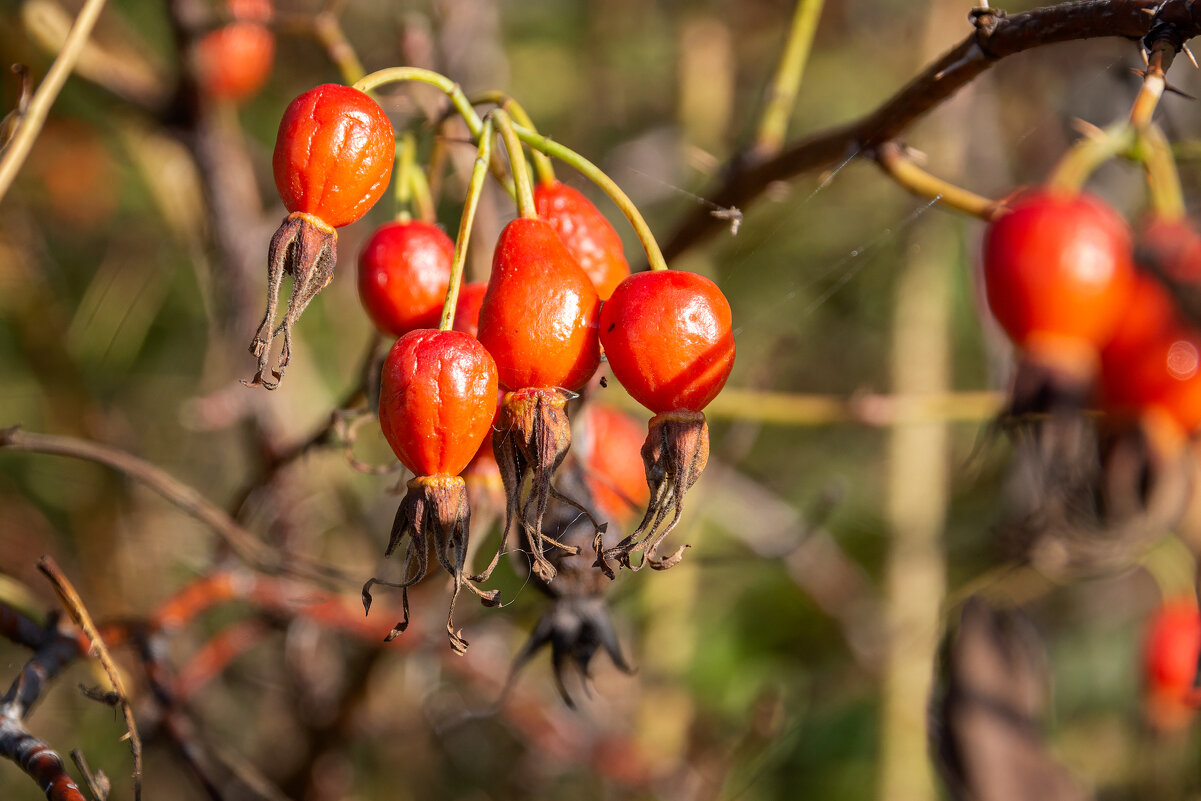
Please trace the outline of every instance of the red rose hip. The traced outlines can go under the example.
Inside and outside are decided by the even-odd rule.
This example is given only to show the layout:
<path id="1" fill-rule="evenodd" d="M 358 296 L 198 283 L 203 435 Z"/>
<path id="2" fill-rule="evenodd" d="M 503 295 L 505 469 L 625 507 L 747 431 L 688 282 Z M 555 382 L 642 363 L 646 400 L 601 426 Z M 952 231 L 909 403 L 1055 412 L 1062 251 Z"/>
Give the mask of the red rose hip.
<path id="1" fill-rule="evenodd" d="M 683 410 L 701 411 L 721 390 L 733 366 L 735 352 L 730 305 L 714 282 L 698 274 L 676 270 L 663 270 L 635 274 L 624 280 L 601 310 L 600 339 L 615 376 L 634 398 L 655 413 Z"/>
<path id="2" fill-rule="evenodd" d="M 332 228 L 343 227 L 361 218 L 386 191 L 391 175 L 395 149 L 394 131 L 387 116 L 376 102 L 360 90 L 336 84 L 324 84 L 301 94 L 286 109 L 279 128 L 272 163 L 276 186 L 288 211 L 314 215 Z"/>
<path id="3" fill-rule="evenodd" d="M 582 388 L 600 364 L 597 325 L 600 300 L 594 287 L 547 221 L 520 217 L 503 228 L 494 252 L 492 272 L 480 311 L 479 338 L 497 362 L 501 386 L 511 391 L 529 387 L 559 388 L 573 391 Z"/>
<path id="4" fill-rule="evenodd" d="M 542 522 L 551 494 L 551 478 L 570 448 L 571 433 L 566 411 L 569 392 L 582 388 L 600 364 L 597 322 L 600 302 L 594 286 L 546 220 L 524 216 L 509 223 L 502 232 L 494 252 L 493 268 L 479 314 L 478 339 L 496 359 L 501 387 L 507 389 L 493 442 L 506 493 L 506 522 L 497 554 L 479 578 L 485 579 L 497 563 L 514 519 L 521 527 L 537 576 L 548 583 L 557 571 L 544 554 L 547 545 L 556 545 L 574 554 L 575 550 L 542 536 Z"/>
<path id="5" fill-rule="evenodd" d="M 364 245 L 358 259 L 358 285 L 360 298 L 369 316 L 379 330 L 397 337 L 417 328 L 434 328 L 438 324 L 449 283 L 454 253 L 454 242 L 436 225 L 420 221 L 386 223 L 375 231 Z"/>
<path id="6" fill-rule="evenodd" d="M 249 383 L 277 389 L 291 357 L 291 329 L 312 299 L 332 280 L 336 257 L 337 229 L 362 217 L 386 190 L 391 175 L 395 145 L 392 126 L 383 110 L 366 94 L 350 87 L 326 83 L 302 94 L 288 106 L 281 121 L 273 157 L 275 183 L 289 214 L 271 240 L 268 258 L 268 296 L 266 312 L 249 350 L 258 358 L 258 370 Z M 294 276 L 292 293 L 283 322 L 276 328 L 275 320 L 280 286 L 285 273 Z M 284 343 L 271 378 L 266 378 L 273 338 L 282 333 Z"/>
<path id="7" fill-rule="evenodd" d="M 602 301 L 607 300 L 620 282 L 631 273 L 625 257 L 621 238 L 606 217 L 579 191 L 556 180 L 548 183 L 541 183 L 534 189 L 534 200 L 538 215 L 550 223 L 579 264 L 592 281 Z"/>
<path id="8" fill-rule="evenodd" d="M 459 474 L 465 469 L 491 429 L 497 398 L 496 367 L 491 357 L 476 339 L 460 332 L 420 329 L 401 336 L 388 354 L 382 371 L 379 410 L 382 432 L 400 461 L 416 474 L 398 510 L 385 554 L 390 556 L 407 534 L 409 539 L 405 555 L 404 581 L 398 582 L 369 579 L 362 591 L 365 608 L 370 609 L 370 589 L 375 583 L 402 588 L 404 619 L 395 626 L 388 640 L 402 633 L 408 625 L 407 588 L 423 579 L 428 569 L 428 537 L 432 537 L 438 562 L 451 574 L 454 583 L 447 620 L 447 632 L 453 650 L 461 654 L 468 644 L 453 626 L 454 603 L 464 583 L 487 605 L 498 603 L 497 591 L 481 591 L 463 575 L 468 550 L 470 513 L 466 485 Z"/>
<path id="9" fill-rule="evenodd" d="M 1090 375 L 1095 368 L 1095 356 L 1116 330 L 1134 282 L 1131 234 L 1124 220 L 1106 204 L 1090 195 L 1060 195 L 1040 190 L 1017 198 L 1008 212 L 989 225 L 984 244 L 983 271 L 990 310 L 1015 344 L 1034 358 Z"/>
<path id="10" fill-rule="evenodd" d="M 663 559 L 656 555 L 661 543 L 680 521 L 684 495 L 695 483 L 707 463 L 710 439 L 703 409 L 721 391 L 731 371 L 735 354 L 731 308 L 718 287 L 706 277 L 682 271 L 662 270 L 632 275 L 620 284 L 602 308 L 600 338 L 614 375 L 635 399 L 654 412 L 641 452 L 651 501 L 638 528 L 614 547 L 605 549 L 599 535 L 594 543 L 597 565 L 611 577 L 610 558 L 635 571 L 647 563 L 654 569 L 667 569 L 680 561 L 685 545 Z M 644 561 L 636 566 L 630 560 L 631 555 L 645 549 Z"/>
<path id="11" fill-rule="evenodd" d="M 401 462 L 418 476 L 446 475 L 457 476 L 469 463 L 490 431 L 496 406 L 497 386 L 496 369 L 492 358 L 477 340 L 459 332 L 422 329 L 405 334 L 394 345 L 386 358 L 382 372 L 379 409 L 381 425 L 385 437 Z"/>

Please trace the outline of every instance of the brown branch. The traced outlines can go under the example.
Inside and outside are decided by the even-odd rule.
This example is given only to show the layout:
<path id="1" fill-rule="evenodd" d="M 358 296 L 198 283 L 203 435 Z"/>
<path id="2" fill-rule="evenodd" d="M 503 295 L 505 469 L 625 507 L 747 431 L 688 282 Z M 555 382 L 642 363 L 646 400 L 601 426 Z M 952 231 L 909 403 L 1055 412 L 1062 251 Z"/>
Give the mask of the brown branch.
<path id="1" fill-rule="evenodd" d="M 730 163 L 720 184 L 705 194 L 709 203 L 688 215 L 668 238 L 662 252 L 669 261 L 724 227 L 725 222 L 712 216 L 708 209 L 736 207 L 744 210 L 774 182 L 792 179 L 806 172 L 864 154 L 897 137 L 921 117 L 938 106 L 1002 58 L 1040 46 L 1075 40 L 1103 37 L 1144 38 L 1153 31 L 1170 35 L 1178 45 L 1201 33 L 1201 4 L 1193 0 L 1079 0 L 1008 16 L 999 11 L 978 8 L 972 15 L 975 28 L 963 41 L 932 64 L 879 107 L 855 122 L 813 134 L 795 143 L 768 160 L 753 160 L 743 155 Z"/>
<path id="2" fill-rule="evenodd" d="M 142 746 L 132 708 L 116 665 L 81 598 L 70 581 L 51 557 L 45 556 L 38 562 L 38 568 L 49 580 L 74 621 L 84 632 L 90 643 L 90 651 L 102 665 L 118 698 L 124 717 L 134 765 L 134 801 L 140 801 L 143 775 Z"/>
<path id="3" fill-rule="evenodd" d="M 0 430 L 0 449 L 64 456 L 102 464 L 141 482 L 170 502 L 217 533 L 243 561 L 267 573 L 287 572 L 326 582 L 331 580 L 352 583 L 333 569 L 293 555 L 279 555 L 193 488 L 179 481 L 157 466 L 121 450 L 78 438 L 24 432 L 17 426 Z"/>
<path id="4" fill-rule="evenodd" d="M 24 645 L 34 647 L 36 653 L 25 665 L 7 693 L 0 700 L 0 755 L 14 762 L 37 783 L 50 801 L 83 801 L 83 795 L 67 772 L 60 756 L 45 743 L 32 735 L 25 727 L 23 719 L 39 698 L 45 686 L 67 665 L 81 654 L 81 643 L 76 639 L 59 631 L 54 616 L 35 637 L 30 626 L 35 624 L 22 614 L 0 602 L 0 624 L 3 634 Z"/>

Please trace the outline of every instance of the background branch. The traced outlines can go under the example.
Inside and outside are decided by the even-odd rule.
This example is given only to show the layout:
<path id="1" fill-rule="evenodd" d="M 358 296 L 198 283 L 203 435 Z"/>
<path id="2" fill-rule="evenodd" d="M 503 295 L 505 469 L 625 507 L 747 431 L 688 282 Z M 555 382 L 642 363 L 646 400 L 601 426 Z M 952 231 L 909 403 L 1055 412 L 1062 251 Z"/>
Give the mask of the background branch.
<path id="1" fill-rule="evenodd" d="M 1142 38 L 1161 26 L 1170 26 L 1181 44 L 1201 32 L 1201 11 L 1194 11 L 1194 0 L 1081 0 L 1007 16 L 1001 11 L 978 9 L 971 14 L 975 30 L 876 109 L 856 121 L 807 136 L 766 160 L 743 154 L 728 164 L 719 183 L 703 194 L 709 204 L 692 211 L 667 239 L 662 251 L 668 262 L 726 227 L 726 222 L 709 214 L 712 207 L 745 209 L 774 182 L 789 180 L 803 173 L 862 155 L 901 135 L 906 129 L 1004 57 L 1042 46 L 1074 40 L 1104 37 Z"/>

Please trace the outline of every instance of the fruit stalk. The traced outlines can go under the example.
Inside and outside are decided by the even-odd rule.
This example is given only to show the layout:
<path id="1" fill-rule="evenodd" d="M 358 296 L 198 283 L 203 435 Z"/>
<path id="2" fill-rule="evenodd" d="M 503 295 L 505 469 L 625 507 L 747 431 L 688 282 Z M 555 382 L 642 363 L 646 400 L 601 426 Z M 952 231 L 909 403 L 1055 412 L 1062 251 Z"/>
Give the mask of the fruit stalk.
<path id="1" fill-rule="evenodd" d="M 494 110 L 491 114 L 500 133 L 509 157 L 510 167 L 515 183 L 516 199 L 520 216 L 527 219 L 538 218 L 533 196 L 533 191 L 523 147 L 515 131 L 512 119 L 502 107 Z"/>
<path id="2" fill-rule="evenodd" d="M 650 270 L 666 270 L 667 266 L 661 250 L 648 225 L 635 205 L 618 185 L 598 167 L 578 153 L 523 126 L 515 125 L 514 129 L 518 137 L 532 148 L 562 161 L 593 181 L 613 200 L 632 225 L 646 253 Z"/>
<path id="3" fill-rule="evenodd" d="M 490 115 L 484 122 L 479 139 L 477 154 L 470 179 L 456 240 L 449 285 L 439 326 L 440 330 L 447 331 L 453 328 L 456 308 L 466 260 L 466 255 L 475 214 L 482 191 L 491 157 L 491 145 L 493 134 L 493 121 Z"/>
<path id="4" fill-rule="evenodd" d="M 514 98 L 499 90 L 491 90 L 477 95 L 472 99 L 474 104 L 491 103 L 506 111 L 516 124 L 536 133 L 536 127 L 526 111 Z M 555 181 L 553 162 L 547 155 L 537 150 L 532 150 L 532 158 L 535 172 L 540 183 L 551 184 Z"/>
<path id="5" fill-rule="evenodd" d="M 395 220 L 402 223 L 409 223 L 412 219 L 410 204 L 412 197 L 412 175 L 415 169 L 415 156 L 416 142 L 411 132 L 406 132 L 397 141 L 395 150 L 396 154 L 395 160 L 397 165 L 393 194 L 396 209 Z"/>
<path id="6" fill-rule="evenodd" d="M 417 67 L 392 67 L 376 71 L 357 81 L 353 86 L 360 91 L 368 92 L 387 84 L 410 81 L 423 83 L 436 87 L 445 93 L 467 125 L 473 137 L 478 138 L 481 134 L 483 123 L 459 85 L 437 72 Z"/>
<path id="7" fill-rule="evenodd" d="M 1139 136 L 1146 173 L 1151 204 L 1158 219 L 1175 221 L 1182 220 L 1185 215 L 1185 205 L 1179 176 L 1170 145 L 1159 126 L 1151 124 L 1141 130 Z"/>

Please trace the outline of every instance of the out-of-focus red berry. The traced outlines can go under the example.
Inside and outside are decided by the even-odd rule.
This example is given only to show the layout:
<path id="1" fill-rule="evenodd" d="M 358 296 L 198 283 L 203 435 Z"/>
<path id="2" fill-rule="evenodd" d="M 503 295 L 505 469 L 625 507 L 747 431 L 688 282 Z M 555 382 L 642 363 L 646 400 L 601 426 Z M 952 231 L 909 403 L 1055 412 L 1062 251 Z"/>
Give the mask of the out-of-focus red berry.
<path id="1" fill-rule="evenodd" d="M 1178 599 L 1165 603 L 1155 611 L 1148 625 L 1143 646 L 1143 669 L 1145 709 L 1149 723 L 1161 730 L 1172 731 L 1187 727 L 1201 702 L 1201 693 L 1194 687 L 1201 642 L 1201 616 L 1193 599 Z"/>
<path id="2" fill-rule="evenodd" d="M 1037 359 L 1090 373 L 1095 369 L 1096 353 L 1113 335 L 1124 312 L 1135 276 L 1131 253 L 1131 236 L 1125 221 L 1103 201 L 1086 194 L 1064 195 L 1038 191 L 1017 197 L 1009 211 L 990 225 L 984 241 L 983 270 L 990 310 L 1015 344 Z"/>

